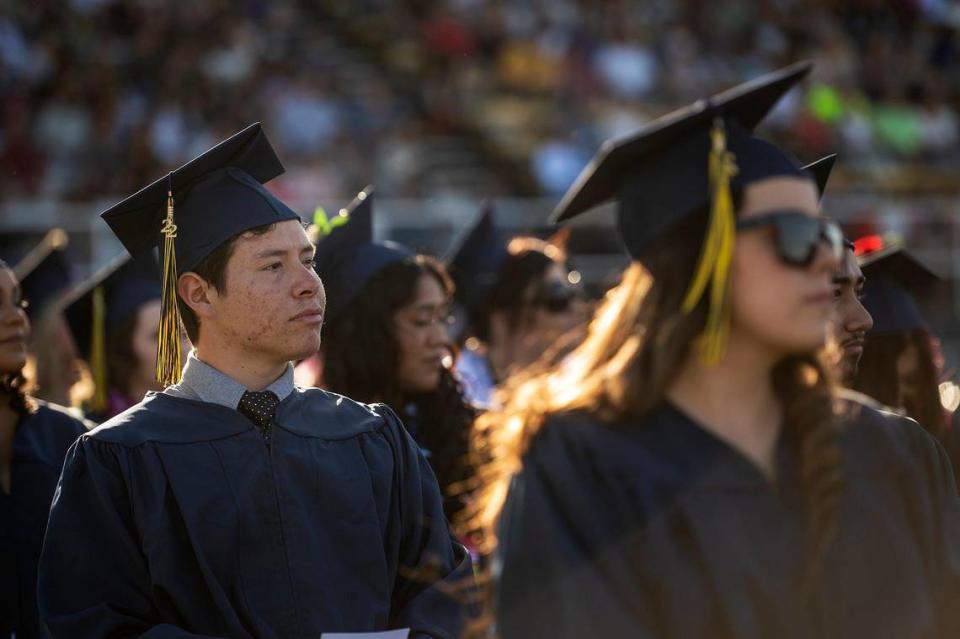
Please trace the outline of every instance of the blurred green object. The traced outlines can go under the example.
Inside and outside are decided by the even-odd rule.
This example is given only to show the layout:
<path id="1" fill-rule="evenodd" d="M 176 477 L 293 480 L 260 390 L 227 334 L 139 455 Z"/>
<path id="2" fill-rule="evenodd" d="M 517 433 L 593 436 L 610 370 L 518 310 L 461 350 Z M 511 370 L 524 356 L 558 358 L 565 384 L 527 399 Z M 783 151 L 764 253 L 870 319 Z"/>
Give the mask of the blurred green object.
<path id="1" fill-rule="evenodd" d="M 877 105 L 874 111 L 873 125 L 877 137 L 882 144 L 902 154 L 911 155 L 918 151 L 921 143 L 921 129 L 919 116 L 913 108 L 900 104 Z"/>
<path id="2" fill-rule="evenodd" d="M 840 93 L 834 88 L 825 84 L 815 84 L 810 89 L 807 96 L 808 107 L 813 116 L 819 121 L 830 124 L 837 124 L 843 116 L 845 108 Z"/>

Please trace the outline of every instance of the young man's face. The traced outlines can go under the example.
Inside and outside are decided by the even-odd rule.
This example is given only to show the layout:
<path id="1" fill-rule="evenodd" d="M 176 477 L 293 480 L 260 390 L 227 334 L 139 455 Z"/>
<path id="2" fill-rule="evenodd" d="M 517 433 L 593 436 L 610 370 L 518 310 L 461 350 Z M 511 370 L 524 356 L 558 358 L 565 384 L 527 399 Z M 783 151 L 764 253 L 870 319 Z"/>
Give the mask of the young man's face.
<path id="1" fill-rule="evenodd" d="M 214 316 L 209 322 L 224 341 L 256 357 L 279 363 L 308 357 L 319 349 L 321 328 L 326 300 L 323 287 L 313 268 L 314 248 L 298 220 L 289 220 L 277 224 L 263 235 L 242 235 L 237 239 L 226 267 L 225 292 L 212 291 L 211 304 Z"/>
<path id="2" fill-rule="evenodd" d="M 865 335 L 873 327 L 873 320 L 862 304 L 861 299 L 865 279 L 852 250 L 844 249 L 843 257 L 833 279 L 835 312 L 835 339 L 842 350 L 841 371 L 843 379 L 848 382 L 856 373 L 863 348 Z"/>

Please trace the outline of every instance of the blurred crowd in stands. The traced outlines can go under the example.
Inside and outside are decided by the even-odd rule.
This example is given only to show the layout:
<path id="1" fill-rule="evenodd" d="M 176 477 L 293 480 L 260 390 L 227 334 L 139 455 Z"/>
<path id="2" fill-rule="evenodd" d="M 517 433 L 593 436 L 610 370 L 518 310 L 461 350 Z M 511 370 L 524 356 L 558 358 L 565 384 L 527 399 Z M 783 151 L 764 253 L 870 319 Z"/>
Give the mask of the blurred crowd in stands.
<path id="1" fill-rule="evenodd" d="M 805 161 L 839 149 L 843 168 L 866 175 L 893 167 L 928 176 L 958 164 L 960 144 L 960 3 L 955 0 L 715 0 L 607 0 L 446 0 L 398 2 L 387 0 L 190 0 L 6 0 L 0 21 L 0 191 L 7 197 L 46 196 L 74 201 L 129 192 L 250 122 L 262 119 L 291 171 L 277 187 L 291 200 L 342 196 L 372 182 L 389 195 L 417 197 L 448 189 L 475 195 L 557 195 L 566 188 L 605 137 L 623 133 L 693 98 L 804 57 L 817 61 L 814 78 L 775 114 L 767 134 L 781 139 Z"/>

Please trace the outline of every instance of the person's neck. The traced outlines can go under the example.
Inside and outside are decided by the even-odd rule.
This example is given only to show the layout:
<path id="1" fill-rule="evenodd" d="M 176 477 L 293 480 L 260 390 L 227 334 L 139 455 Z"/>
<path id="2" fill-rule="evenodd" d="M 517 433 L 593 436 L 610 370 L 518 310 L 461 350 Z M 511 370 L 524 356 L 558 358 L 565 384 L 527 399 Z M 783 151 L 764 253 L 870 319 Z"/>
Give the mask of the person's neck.
<path id="1" fill-rule="evenodd" d="M 256 357 L 247 352 L 242 352 L 229 348 L 218 348 L 214 345 L 206 344 L 197 344 L 194 348 L 194 355 L 201 361 L 233 379 L 250 391 L 261 391 L 265 389 L 283 374 L 289 362 L 266 361 Z"/>
<path id="2" fill-rule="evenodd" d="M 731 335 L 725 354 L 716 365 L 704 364 L 697 350 L 693 350 L 678 376 L 666 391 L 668 399 L 692 417 L 705 428 L 743 454 L 771 479 L 775 479 L 775 459 L 776 443 L 781 429 L 782 413 L 781 404 L 773 388 L 770 373 L 777 359 L 760 345 Z"/>

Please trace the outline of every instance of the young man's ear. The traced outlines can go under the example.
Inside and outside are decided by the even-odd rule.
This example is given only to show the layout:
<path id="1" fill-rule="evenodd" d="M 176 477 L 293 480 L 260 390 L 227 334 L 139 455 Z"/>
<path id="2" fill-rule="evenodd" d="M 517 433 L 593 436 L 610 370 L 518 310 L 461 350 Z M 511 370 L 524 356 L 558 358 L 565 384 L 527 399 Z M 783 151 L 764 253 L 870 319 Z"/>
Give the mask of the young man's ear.
<path id="1" fill-rule="evenodd" d="M 201 320 L 211 315 L 212 311 L 210 300 L 211 293 L 215 293 L 207 282 L 198 275 L 192 272 L 187 272 L 180 276 L 177 283 L 177 289 L 180 297 L 191 309 L 197 317 Z"/>

